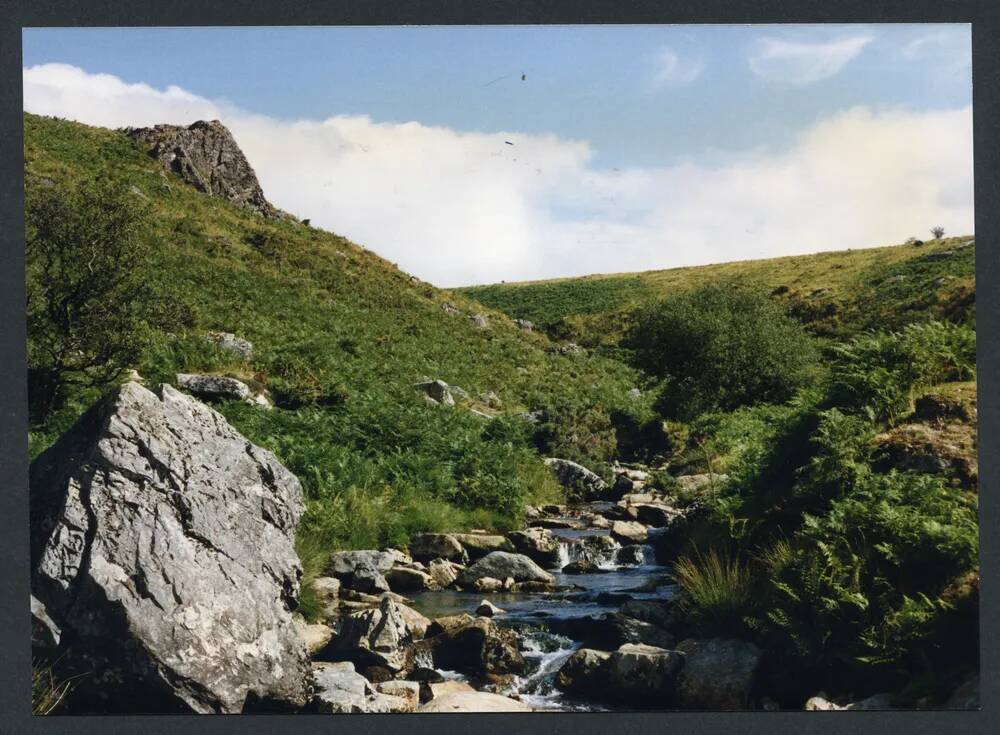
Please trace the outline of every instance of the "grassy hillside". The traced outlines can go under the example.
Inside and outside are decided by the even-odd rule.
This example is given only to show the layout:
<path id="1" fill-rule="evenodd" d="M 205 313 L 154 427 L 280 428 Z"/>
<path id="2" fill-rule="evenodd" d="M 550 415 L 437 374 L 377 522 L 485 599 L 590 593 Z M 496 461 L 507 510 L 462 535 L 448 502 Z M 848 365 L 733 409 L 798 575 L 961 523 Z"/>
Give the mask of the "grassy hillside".
<path id="1" fill-rule="evenodd" d="M 599 275 L 548 281 L 497 284 L 460 289 L 461 293 L 513 317 L 530 319 L 555 334 L 587 344 L 616 344 L 627 325 L 631 310 L 645 303 L 721 280 L 757 284 L 815 333 L 822 336 L 845 337 L 862 330 L 899 328 L 907 323 L 933 318 L 962 322 L 974 320 L 974 247 L 962 247 L 970 237 L 956 237 L 899 245 L 626 274 Z"/>
<path id="2" fill-rule="evenodd" d="M 314 544 L 360 546 L 403 541 L 408 533 L 432 528 L 512 525 L 525 499 L 558 493 L 538 456 L 539 448 L 596 462 L 606 459 L 616 431 L 609 417 L 621 405 L 636 411 L 637 401 L 626 394 L 638 381 L 634 370 L 620 363 L 585 354 L 562 355 L 544 335 L 520 331 L 506 315 L 427 285 L 345 238 L 287 219 L 264 219 L 227 202 L 206 196 L 169 174 L 125 134 L 54 119 L 25 115 L 25 159 L 28 196 L 40 187 L 71 187 L 106 179 L 127 187 L 147 213 L 144 234 L 148 244 L 149 288 L 182 308 L 183 327 L 170 333 L 153 332 L 135 368 L 150 382 L 173 381 L 176 372 L 209 372 L 236 376 L 270 390 L 277 409 L 261 411 L 234 401 L 217 406 L 249 438 L 273 450 L 305 483 L 311 503 L 304 530 Z M 31 428 L 32 457 L 43 449 L 98 397 L 95 390 L 79 390 L 56 415 L 36 417 Z M 412 384 L 431 377 L 467 390 L 470 400 L 455 410 L 429 405 Z M 231 331 L 254 342 L 253 358 L 244 362 L 208 343 L 203 336 L 210 330 Z M 499 419 L 489 423 L 466 408 L 485 408 L 484 396 L 492 391 L 500 398 Z M 533 428 L 516 413 L 542 409 L 561 421 Z M 468 316 L 481 312 L 490 320 L 487 328 L 476 327 Z M 448 301 L 462 313 L 445 310 Z"/>

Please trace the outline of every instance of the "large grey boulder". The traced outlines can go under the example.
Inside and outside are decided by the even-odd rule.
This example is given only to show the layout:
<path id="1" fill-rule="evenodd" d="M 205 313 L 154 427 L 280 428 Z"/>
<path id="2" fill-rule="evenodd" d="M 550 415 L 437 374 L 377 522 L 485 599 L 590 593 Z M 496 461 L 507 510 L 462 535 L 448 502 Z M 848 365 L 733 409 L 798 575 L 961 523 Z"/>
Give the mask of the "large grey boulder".
<path id="1" fill-rule="evenodd" d="M 305 705 L 308 665 L 305 647 L 292 621 L 302 571 L 293 546 L 294 532 L 304 508 L 300 482 L 269 453 L 246 440 L 216 411 L 165 384 L 155 393 L 136 383 L 126 383 L 114 395 L 93 408 L 52 447 L 35 460 L 30 468 L 32 591 L 63 631 L 68 667 L 101 674 L 80 678 L 76 694 L 100 711 L 140 710 L 237 713 L 250 701 Z"/>
<path id="2" fill-rule="evenodd" d="M 248 400 L 252 394 L 250 387 L 245 383 L 235 378 L 225 376 L 205 374 L 192 374 L 178 373 L 175 378 L 178 386 L 198 396 L 209 397 L 227 398 L 241 400 Z"/>
<path id="3" fill-rule="evenodd" d="M 555 578 L 540 567 L 527 556 L 520 554 L 497 551 L 489 554 L 462 571 L 458 578 L 458 583 L 463 586 L 471 586 L 480 578 L 489 577 L 500 580 L 511 578 L 517 583 L 536 582 L 548 585 L 554 585 Z"/>
<path id="4" fill-rule="evenodd" d="M 228 129 L 218 120 L 196 122 L 188 126 L 159 125 L 149 128 L 130 128 L 125 131 L 129 136 L 144 143 L 150 155 L 160 161 L 166 169 L 173 172 L 204 193 L 233 202 L 265 216 L 276 216 L 280 213 L 266 200 L 254 171 Z"/>
<path id="5" fill-rule="evenodd" d="M 313 708 L 316 712 L 336 714 L 355 713 L 394 713 L 415 711 L 418 703 L 413 691 L 414 682 L 385 682 L 375 689 L 367 679 L 356 671 L 351 662 L 315 662 L 312 673 L 314 695 Z"/>
<path id="6" fill-rule="evenodd" d="M 566 459 L 554 458 L 547 458 L 543 461 L 552 470 L 560 484 L 564 486 L 571 495 L 577 499 L 586 501 L 599 499 L 606 495 L 609 490 L 608 484 L 597 474 L 577 463 Z"/>
<path id="7" fill-rule="evenodd" d="M 678 644 L 677 649 L 685 654 L 685 665 L 678 678 L 676 694 L 678 704 L 684 708 L 718 710 L 733 710 L 746 708 L 761 656 L 759 648 L 752 643 L 740 640 L 715 638 L 708 640 L 698 640 L 688 639 Z"/>

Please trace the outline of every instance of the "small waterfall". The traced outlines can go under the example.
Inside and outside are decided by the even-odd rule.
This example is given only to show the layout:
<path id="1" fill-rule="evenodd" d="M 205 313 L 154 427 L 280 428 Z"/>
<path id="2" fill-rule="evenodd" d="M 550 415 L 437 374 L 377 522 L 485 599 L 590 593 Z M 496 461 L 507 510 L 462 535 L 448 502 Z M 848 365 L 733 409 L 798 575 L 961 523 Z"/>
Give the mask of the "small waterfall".
<path id="1" fill-rule="evenodd" d="M 542 709 L 564 709 L 560 702 L 561 694 L 554 684 L 559 671 L 565 662 L 579 646 L 567 637 L 542 631 L 536 631 L 524 637 L 521 643 L 521 649 L 526 661 L 537 666 L 532 672 L 524 676 L 515 677 L 505 693 L 511 695 L 517 695 L 520 700 L 532 706 Z"/>
<path id="2" fill-rule="evenodd" d="M 558 552 L 558 568 L 562 568 L 572 562 L 584 560 L 588 561 L 603 569 L 613 570 L 622 565 L 618 558 L 618 554 L 622 547 L 615 541 L 606 536 L 589 536 L 587 537 L 565 538 L 559 539 Z"/>

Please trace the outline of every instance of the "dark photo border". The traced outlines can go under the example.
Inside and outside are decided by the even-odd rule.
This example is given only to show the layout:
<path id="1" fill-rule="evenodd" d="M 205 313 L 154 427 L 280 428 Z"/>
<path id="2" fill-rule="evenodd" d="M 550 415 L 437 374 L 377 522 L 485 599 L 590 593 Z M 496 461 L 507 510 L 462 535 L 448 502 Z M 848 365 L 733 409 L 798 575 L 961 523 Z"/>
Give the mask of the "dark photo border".
<path id="1" fill-rule="evenodd" d="M 1000 593 L 1000 519 L 998 451 L 1000 408 L 1000 182 L 1000 3 L 995 0 L 537 0 L 355 0 L 347 3 L 334 0 L 171 0 L 156 2 L 112 0 L 0 0 L 0 241 L 0 357 L 0 537 L 3 541 L 0 569 L 0 734 L 91 733 L 103 735 L 179 733 L 325 733 L 435 735 L 474 731 L 479 735 L 555 733 L 660 733 L 668 730 L 699 735 L 746 735 L 901 732 L 911 735 L 1000 731 Z M 26 359 L 24 256 L 21 31 L 24 27 L 87 26 L 305 25 L 659 23 L 810 23 L 954 22 L 972 24 L 974 100 L 975 198 L 979 412 L 981 567 L 981 710 L 821 713 L 790 712 L 453 714 L 318 716 L 302 715 L 206 716 L 79 716 L 33 717 L 30 713 L 30 663 Z"/>

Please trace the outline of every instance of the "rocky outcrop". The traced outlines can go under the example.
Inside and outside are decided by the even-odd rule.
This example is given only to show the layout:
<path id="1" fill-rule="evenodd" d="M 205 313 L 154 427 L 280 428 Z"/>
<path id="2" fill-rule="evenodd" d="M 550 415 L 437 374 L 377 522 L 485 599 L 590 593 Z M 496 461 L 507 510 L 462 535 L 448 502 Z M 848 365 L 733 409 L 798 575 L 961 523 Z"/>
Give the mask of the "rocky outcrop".
<path id="1" fill-rule="evenodd" d="M 554 585 L 555 578 L 536 564 L 527 556 L 520 554 L 497 551 L 489 554 L 462 571 L 458 578 L 458 583 L 463 586 L 471 586 L 480 578 L 488 577 L 500 580 L 511 578 L 517 583 L 540 583 L 544 585 Z"/>
<path id="2" fill-rule="evenodd" d="M 683 707 L 691 709 L 724 710 L 742 709 L 746 707 L 762 653 L 754 643 L 739 640 L 715 638 L 708 640 L 684 640 L 676 648 L 685 655 L 685 664 L 678 679 L 676 693 L 678 703 Z"/>
<path id="3" fill-rule="evenodd" d="M 30 469 L 32 589 L 70 645 L 64 663 L 73 669 L 101 674 L 81 678 L 76 691 L 83 709 L 209 712 L 241 712 L 248 701 L 305 705 L 308 670 L 305 646 L 295 630 L 291 613 L 298 595 L 301 568 L 293 547 L 294 532 L 303 511 L 302 491 L 296 478 L 268 452 L 250 443 L 212 409 L 164 384 L 155 393 L 136 383 L 126 383 L 115 395 L 93 408 L 52 447 L 36 459 Z"/>
<path id="4" fill-rule="evenodd" d="M 264 216 L 275 216 L 279 213 L 266 199 L 255 173 L 230 132 L 219 120 L 195 122 L 189 126 L 159 125 L 149 128 L 132 128 L 125 130 L 128 135 L 146 145 L 149 155 L 160 161 L 167 170 L 171 171 L 202 192 L 235 203 Z"/>
<path id="5" fill-rule="evenodd" d="M 569 460 L 557 458 L 547 458 L 543 461 L 552 470 L 560 484 L 564 486 L 569 494 L 573 497 L 583 501 L 600 499 L 608 492 L 609 488 L 607 483 L 597 474 L 577 463 Z"/>

